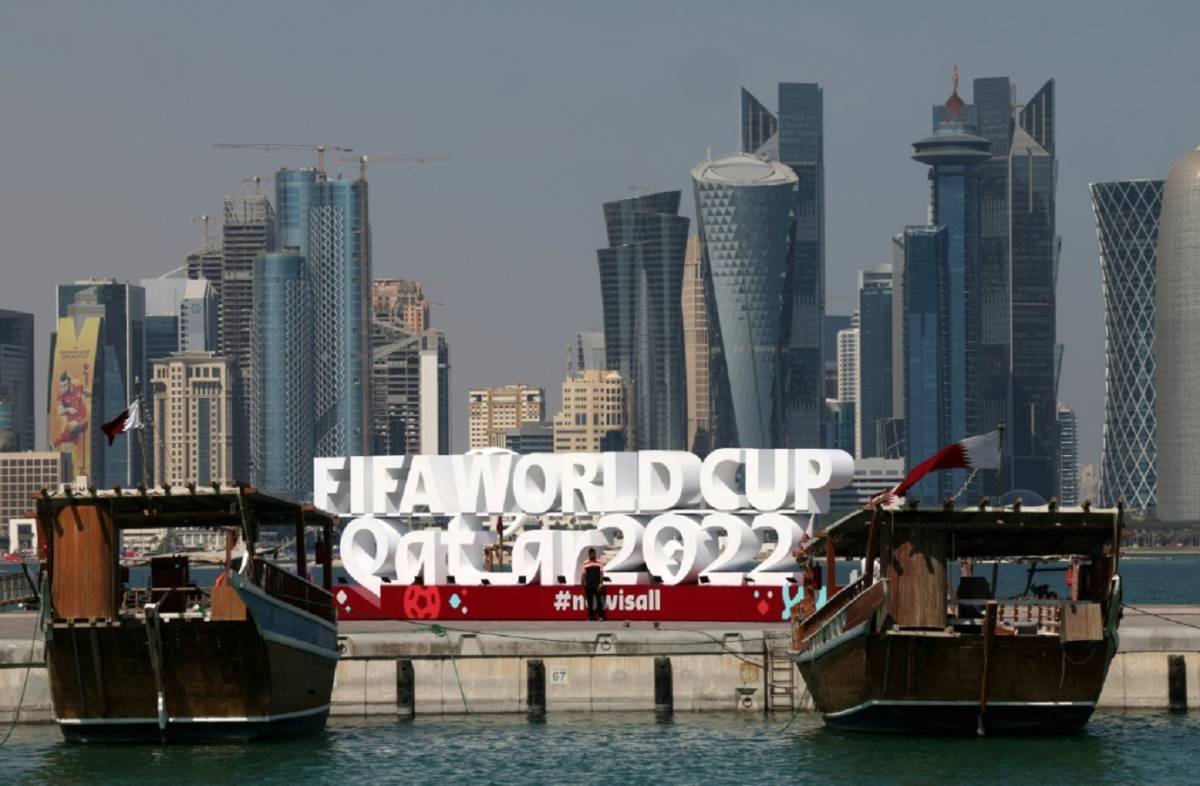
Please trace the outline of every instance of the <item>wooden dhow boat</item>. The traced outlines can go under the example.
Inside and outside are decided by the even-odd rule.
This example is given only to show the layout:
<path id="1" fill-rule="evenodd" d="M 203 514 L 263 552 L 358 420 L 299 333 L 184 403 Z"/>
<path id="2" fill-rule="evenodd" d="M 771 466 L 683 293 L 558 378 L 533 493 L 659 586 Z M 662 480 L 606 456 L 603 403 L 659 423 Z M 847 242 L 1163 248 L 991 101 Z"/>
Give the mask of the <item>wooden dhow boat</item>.
<path id="1" fill-rule="evenodd" d="M 828 601 L 818 609 L 804 609 L 794 623 L 793 657 L 826 724 L 846 730 L 917 733 L 1070 733 L 1081 729 L 1092 715 L 1117 646 L 1117 630 L 1121 614 L 1121 587 L 1118 568 L 1123 511 L 1055 508 L 1025 509 L 1014 508 L 863 510 L 839 520 L 821 535 L 812 554 L 824 553 L 824 581 L 817 560 L 806 560 L 806 582 L 812 589 L 824 584 Z M 996 567 L 987 578 L 987 562 L 1019 562 L 1030 570 L 1026 592 L 1011 598 L 996 597 Z M 1031 592 L 1038 569 L 1065 570 L 1069 592 L 1059 599 L 1043 588 Z M 833 584 L 836 557 L 863 558 L 862 577 L 839 589 Z M 955 563 L 961 576 L 952 592 L 946 576 Z"/>
<path id="2" fill-rule="evenodd" d="M 335 521 L 331 515 L 238 486 L 191 487 L 84 492 L 70 487 L 35 494 L 40 542 L 44 545 L 43 576 L 45 653 L 54 715 L 67 740 L 132 742 L 261 737 L 320 730 L 326 722 L 338 653 L 336 611 L 328 591 L 333 577 L 329 545 Z M 147 587 L 131 587 L 118 555 L 123 531 L 177 527 L 226 529 L 226 563 L 208 592 L 191 583 L 186 555 L 152 558 Z M 295 532 L 296 574 L 254 555 L 261 526 L 282 525 Z M 307 527 L 316 525 L 324 588 L 308 581 L 304 538 Z M 239 536 L 246 549 L 237 566 L 228 555 Z"/>

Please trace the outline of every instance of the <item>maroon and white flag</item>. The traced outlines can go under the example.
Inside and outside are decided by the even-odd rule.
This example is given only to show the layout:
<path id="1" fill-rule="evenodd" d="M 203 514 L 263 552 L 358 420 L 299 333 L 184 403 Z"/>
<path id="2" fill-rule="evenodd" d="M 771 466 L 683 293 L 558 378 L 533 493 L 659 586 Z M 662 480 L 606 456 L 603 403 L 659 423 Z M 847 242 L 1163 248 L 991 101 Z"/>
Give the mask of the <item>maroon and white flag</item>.
<path id="1" fill-rule="evenodd" d="M 106 436 L 110 446 L 112 445 L 115 437 L 130 430 L 143 427 L 140 415 L 140 401 L 136 398 L 127 408 L 112 420 L 101 425 L 101 429 Z"/>
<path id="2" fill-rule="evenodd" d="M 968 437 L 942 449 L 929 458 L 914 467 L 898 485 L 876 497 L 886 499 L 903 497 L 908 490 L 931 472 L 950 469 L 999 469 L 1001 460 L 1001 432 L 997 430 L 986 434 Z"/>

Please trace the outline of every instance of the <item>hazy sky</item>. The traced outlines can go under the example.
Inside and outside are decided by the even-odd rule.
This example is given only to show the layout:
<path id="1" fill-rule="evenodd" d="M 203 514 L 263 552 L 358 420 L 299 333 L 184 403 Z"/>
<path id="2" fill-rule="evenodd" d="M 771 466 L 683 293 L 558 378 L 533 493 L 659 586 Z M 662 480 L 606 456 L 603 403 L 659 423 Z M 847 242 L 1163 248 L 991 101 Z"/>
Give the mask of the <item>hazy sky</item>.
<path id="1" fill-rule="evenodd" d="M 1200 5 L 1184 2 L 993 3 L 563 2 L 542 3 L 8 3 L 0 13 L 0 266 L 0 306 L 36 312 L 42 382 L 55 284 L 90 275 L 152 277 L 179 265 L 201 239 L 190 215 L 219 212 L 221 195 L 249 191 L 239 178 L 314 163 L 307 155 L 213 150 L 215 142 L 329 142 L 376 154 L 447 154 L 453 161 L 423 165 L 379 163 L 371 171 L 375 275 L 423 279 L 434 302 L 433 325 L 447 332 L 451 348 L 453 448 L 465 448 L 467 387 L 523 380 L 545 386 L 556 409 L 566 346 L 574 332 L 602 324 L 595 249 L 605 244 L 601 202 L 630 196 L 630 186 L 684 190 L 685 211 L 695 214 L 688 172 L 706 153 L 732 152 L 738 144 L 740 85 L 773 106 L 777 81 L 817 81 L 825 87 L 828 310 L 848 313 L 858 270 L 889 259 L 889 237 L 905 224 L 924 222 L 929 198 L 925 167 L 910 160 L 911 142 L 929 133 L 930 106 L 949 95 L 951 66 L 958 64 L 967 101 L 974 77 L 1011 75 L 1025 100 L 1049 77 L 1057 79 L 1058 221 L 1064 247 L 1059 282 L 1059 338 L 1067 345 L 1061 399 L 1079 411 L 1083 462 L 1098 461 L 1103 407 L 1103 320 L 1096 238 L 1086 183 L 1093 180 L 1165 176 L 1173 159 L 1200 143 L 1200 86 L 1195 55 Z"/>

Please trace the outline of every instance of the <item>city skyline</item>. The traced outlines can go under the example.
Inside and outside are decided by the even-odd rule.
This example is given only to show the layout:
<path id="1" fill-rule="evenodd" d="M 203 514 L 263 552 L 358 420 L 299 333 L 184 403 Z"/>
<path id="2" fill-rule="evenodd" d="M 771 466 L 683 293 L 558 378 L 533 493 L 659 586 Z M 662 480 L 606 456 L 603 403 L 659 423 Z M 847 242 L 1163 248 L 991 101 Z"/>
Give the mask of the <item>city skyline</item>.
<path id="1" fill-rule="evenodd" d="M 950 66 L 957 61 L 966 78 L 1008 73 L 1026 97 L 1050 75 L 1072 101 L 1060 107 L 1059 233 L 1065 238 L 1059 284 L 1065 363 L 1060 398 L 1080 414 L 1081 462 L 1098 462 L 1103 405 L 1102 307 L 1087 182 L 1122 177 L 1164 177 L 1172 159 L 1200 142 L 1200 127 L 1189 108 L 1196 90 L 1173 60 L 1171 44 L 1187 26 L 1099 6 L 1085 21 L 1066 9 L 1038 8 L 1045 46 L 1031 45 L 1013 14 L 936 6 L 923 12 L 780 12 L 780 22 L 805 20 L 802 48 L 782 32 L 759 39 L 760 27 L 704 5 L 651 16 L 615 75 L 602 55 L 576 52 L 577 35 L 555 36 L 556 30 L 609 24 L 585 11 L 550 13 L 530 40 L 514 20 L 482 8 L 472 13 L 490 31 L 480 53 L 505 58 L 480 84 L 513 107 L 498 114 L 476 86 L 451 103 L 441 103 L 440 91 L 468 82 L 461 64 L 439 77 L 401 77 L 403 62 L 373 73 L 390 60 L 432 56 L 417 33 L 393 32 L 412 48 L 405 56 L 374 31 L 351 58 L 368 83 L 349 98 L 365 107 L 361 122 L 335 116 L 299 124 L 299 87 L 286 79 L 295 56 L 256 50 L 251 38 L 270 28 L 270 15 L 250 6 L 239 33 L 191 11 L 143 20 L 167 70 L 144 76 L 129 67 L 147 55 L 101 49 L 67 29 L 40 56 L 18 41 L 3 56 L 31 79 L 3 87 L 11 112 L 13 180 L 29 187 L 6 195 L 3 230 L 11 240 L 9 264 L 27 268 L 0 306 L 33 311 L 37 317 L 38 403 L 45 401 L 47 342 L 50 290 L 55 283 L 93 274 L 129 280 L 159 275 L 182 263 L 180 250 L 196 246 L 200 229 L 186 220 L 201 209 L 216 213 L 218 195 L 237 191 L 239 178 L 312 162 L 301 155 L 219 154 L 210 143 L 255 137 L 295 141 L 295 128 L 349 141 L 365 151 L 453 153 L 454 164 L 373 176 L 374 219 L 399 226 L 377 235 L 376 274 L 450 283 L 428 286 L 439 307 L 437 321 L 457 347 L 452 401 L 462 401 L 466 388 L 517 377 L 546 386 L 555 411 L 563 335 L 600 323 L 598 302 L 549 303 L 546 296 L 589 274 L 602 233 L 594 218 L 598 206 L 633 183 L 661 189 L 687 187 L 687 170 L 709 146 L 726 153 L 738 144 L 732 122 L 742 86 L 765 98 L 780 79 L 821 82 L 826 104 L 828 311 L 847 313 L 857 271 L 887 260 L 887 239 L 898 227 L 922 221 L 924 189 L 901 150 L 928 126 L 920 97 L 940 93 Z M 490 202 L 493 188 L 509 189 L 518 174 L 511 157 L 536 151 L 554 164 L 522 193 L 551 193 L 540 217 L 505 207 L 460 236 L 448 228 L 462 224 L 454 194 L 464 171 L 483 173 L 479 202 Z M 244 38 L 251 63 L 276 59 L 257 82 L 229 92 L 234 67 L 200 56 L 217 40 L 230 47 Z M 521 111 L 550 92 L 567 100 L 550 133 L 532 143 Z M 39 76 L 32 67 L 61 47 L 77 47 L 96 63 L 72 76 Z M 1144 62 L 1109 62 L 1102 54 L 1130 35 L 1164 42 Z M 79 25 L 110 41 L 129 20 L 121 9 L 93 17 L 83 8 Z M 727 31 L 714 55 L 688 43 L 658 44 L 718 23 Z M 647 93 L 618 84 L 630 73 L 646 73 L 650 53 L 667 63 Z M 1084 121 L 1114 93 L 1128 97 L 1127 111 L 1089 128 Z M 563 90 L 574 79 L 585 92 L 605 83 L 612 98 L 595 107 Z M 35 9 L 17 9 L 13 28 L 44 29 L 52 17 Z M 351 73 L 347 64 L 322 77 L 309 66 L 299 71 L 325 88 Z M 532 62 L 562 53 L 562 74 L 537 75 Z M 57 230 L 48 238 L 34 211 L 53 203 Z M 1067 60 L 1055 47 L 1079 35 L 1091 43 Z M 1171 121 L 1148 126 L 1133 119 L 1169 105 Z M 454 9 L 415 12 L 440 27 L 454 21 Z M 570 137 L 591 126 L 585 146 L 546 137 Z M 278 97 L 262 97 L 262 78 L 279 85 Z M 458 419 L 452 445 L 465 446 L 465 423 Z M 488 114 L 488 121 L 465 124 L 463 110 Z M 198 96 L 225 111 L 196 113 Z M 522 295 L 518 282 L 532 277 L 540 286 Z M 369 89 L 395 84 L 378 104 Z M 537 320 L 497 317 L 501 313 L 537 313 Z M 97 187 L 127 198 L 96 200 Z M 554 232 L 533 231 L 534 221 L 556 225 Z M 476 33 L 466 29 L 464 46 L 480 44 Z M 528 342 L 521 356 L 499 350 Z M 77 117 L 98 114 L 99 124 L 80 124 Z M 186 172 L 166 180 L 155 173 L 168 169 Z M 637 55 L 642 37 L 657 43 Z M 51 141 L 62 157 L 41 152 Z M 906 42 L 888 43 L 898 29 Z M 840 54 L 836 41 L 854 41 Z M 531 39 L 535 53 L 519 52 Z M 628 129 L 627 115 L 643 121 Z"/>

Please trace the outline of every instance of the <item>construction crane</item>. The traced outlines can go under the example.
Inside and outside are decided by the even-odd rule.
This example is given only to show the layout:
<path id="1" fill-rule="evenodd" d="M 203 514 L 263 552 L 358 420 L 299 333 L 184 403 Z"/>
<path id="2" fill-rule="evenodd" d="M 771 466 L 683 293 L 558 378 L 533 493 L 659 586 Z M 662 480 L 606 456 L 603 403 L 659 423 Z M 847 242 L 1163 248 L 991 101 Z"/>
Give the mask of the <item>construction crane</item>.
<path id="1" fill-rule="evenodd" d="M 421 163 L 452 160 L 449 156 L 414 155 L 388 155 L 376 156 L 361 155 L 357 156 L 336 156 L 334 160 L 338 163 L 358 162 L 360 179 L 365 181 L 368 162 L 379 162 L 383 161 Z"/>
<path id="2" fill-rule="evenodd" d="M 257 149 L 269 152 L 273 150 L 300 150 L 315 151 L 317 155 L 317 171 L 325 172 L 325 154 L 327 150 L 346 153 L 353 152 L 353 148 L 322 144 L 293 144 L 271 143 L 218 143 L 213 146 L 217 149 Z"/>
<path id="3" fill-rule="evenodd" d="M 201 215 L 189 217 L 191 222 L 201 222 L 203 227 L 202 238 L 202 248 L 207 251 L 209 244 L 209 223 L 213 217 L 208 214 L 201 214 Z"/>
<path id="4" fill-rule="evenodd" d="M 239 178 L 241 183 L 254 183 L 254 196 L 261 196 L 261 181 L 273 181 L 273 176 L 257 176 Z"/>

